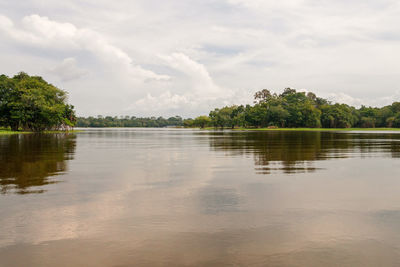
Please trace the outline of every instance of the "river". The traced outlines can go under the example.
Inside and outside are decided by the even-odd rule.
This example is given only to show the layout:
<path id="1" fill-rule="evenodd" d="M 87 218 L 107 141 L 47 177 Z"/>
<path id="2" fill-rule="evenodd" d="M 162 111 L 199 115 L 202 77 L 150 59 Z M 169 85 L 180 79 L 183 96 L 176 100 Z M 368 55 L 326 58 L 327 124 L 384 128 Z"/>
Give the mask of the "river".
<path id="1" fill-rule="evenodd" d="M 125 129 L 91 129 L 71 134 L 28 134 L 0 136 L 0 266 L 287 266 L 400 266 L 400 132 L 318 132 L 276 131 L 255 132 L 232 131 L 207 131 L 180 129 Z"/>

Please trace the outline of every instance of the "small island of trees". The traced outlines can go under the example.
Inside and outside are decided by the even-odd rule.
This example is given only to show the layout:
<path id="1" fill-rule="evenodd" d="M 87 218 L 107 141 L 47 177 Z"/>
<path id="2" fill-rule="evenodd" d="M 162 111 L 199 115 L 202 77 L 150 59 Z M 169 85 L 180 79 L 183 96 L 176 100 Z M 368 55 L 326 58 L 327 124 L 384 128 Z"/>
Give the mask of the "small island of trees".
<path id="1" fill-rule="evenodd" d="M 400 128 L 400 102 L 395 102 L 392 104 L 381 108 L 361 106 L 361 108 L 356 108 L 345 104 L 333 103 L 323 98 L 317 97 L 313 92 L 299 92 L 291 88 L 287 88 L 280 94 L 272 93 L 266 89 L 256 92 L 254 96 L 254 105 L 236 105 L 217 108 L 210 112 L 208 116 L 200 116 L 194 119 L 188 119 L 183 122 L 186 127 L 198 127 L 233 128 L 237 127 L 246 128 L 263 128 L 267 127 L 272 128 Z"/>
<path id="2" fill-rule="evenodd" d="M 20 130 L 27 131 L 39 132 L 47 130 L 68 130 L 74 126 L 76 121 L 74 106 L 67 104 L 67 93 L 47 82 L 42 77 L 36 76 L 30 76 L 23 71 L 11 78 L 5 75 L 0 75 L 0 127 L 6 128 L 16 131 Z"/>

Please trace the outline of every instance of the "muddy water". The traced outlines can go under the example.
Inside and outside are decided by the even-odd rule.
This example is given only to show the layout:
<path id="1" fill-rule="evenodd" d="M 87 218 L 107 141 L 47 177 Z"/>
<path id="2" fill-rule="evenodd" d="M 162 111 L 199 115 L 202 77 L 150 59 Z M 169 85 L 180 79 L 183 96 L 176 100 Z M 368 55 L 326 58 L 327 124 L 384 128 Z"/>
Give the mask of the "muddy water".
<path id="1" fill-rule="evenodd" d="M 0 266 L 221 266 L 228 265 L 251 266 L 400 266 L 400 134 L 385 132 L 364 133 L 348 132 L 286 132 L 282 131 L 260 132 L 221 132 L 175 129 L 95 129 L 73 134 L 24 135 L 0 136 Z"/>

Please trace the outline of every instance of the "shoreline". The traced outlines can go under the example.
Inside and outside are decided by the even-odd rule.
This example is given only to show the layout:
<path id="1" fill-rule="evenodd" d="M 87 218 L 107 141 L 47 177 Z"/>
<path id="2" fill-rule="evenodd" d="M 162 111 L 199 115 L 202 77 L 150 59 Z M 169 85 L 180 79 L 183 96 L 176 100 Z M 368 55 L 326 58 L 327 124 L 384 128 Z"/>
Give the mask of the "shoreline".
<path id="1" fill-rule="evenodd" d="M 22 131 L 14 131 L 6 129 L 0 129 L 0 135 L 7 135 L 24 134 L 43 134 L 68 133 L 72 133 L 83 132 L 83 130 L 79 130 L 63 131 L 62 130 L 56 131 L 46 131 L 40 132 Z"/>
<path id="2" fill-rule="evenodd" d="M 201 129 L 202 128 L 198 128 L 196 129 L 205 130 L 222 130 L 243 131 L 304 131 L 309 131 L 313 132 L 323 131 L 327 132 L 344 131 L 344 132 L 359 131 L 371 132 L 376 131 L 399 131 L 400 133 L 400 128 L 236 128 L 230 129 L 232 128 L 226 128 L 222 129 L 210 127 L 208 127 Z"/>
<path id="3" fill-rule="evenodd" d="M 222 131 L 226 130 L 231 131 L 284 131 L 288 131 L 311 132 L 374 132 L 378 131 L 387 132 L 400 132 L 400 128 L 232 128 L 222 128 L 207 127 L 203 128 L 191 127 L 187 128 L 181 127 L 144 127 L 149 129 L 151 128 L 156 129 L 160 128 L 187 129 L 199 130 L 210 131 Z M 6 129 L 0 129 L 0 135 L 30 134 L 46 134 L 69 133 L 77 133 L 86 131 L 81 129 L 77 130 L 64 131 L 60 130 L 48 131 L 39 132 L 23 131 L 13 131 Z M 87 129 L 109 129 L 122 128 L 127 129 L 144 128 L 142 127 L 87 127 Z"/>

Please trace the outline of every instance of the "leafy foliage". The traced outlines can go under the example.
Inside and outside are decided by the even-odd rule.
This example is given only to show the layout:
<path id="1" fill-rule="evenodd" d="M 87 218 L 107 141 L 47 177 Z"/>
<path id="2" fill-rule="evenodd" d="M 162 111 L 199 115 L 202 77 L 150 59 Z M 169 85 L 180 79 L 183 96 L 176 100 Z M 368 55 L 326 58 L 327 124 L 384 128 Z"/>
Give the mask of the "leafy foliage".
<path id="1" fill-rule="evenodd" d="M 75 116 L 74 107 L 66 103 L 67 97 L 67 93 L 48 83 L 42 77 L 36 76 L 31 76 L 21 71 L 20 73 L 11 78 L 4 75 L 0 75 L 0 125 L 4 127 L 9 127 L 13 130 L 17 130 L 21 129 L 35 131 L 65 129 L 74 126 L 75 122 Z"/>
<path id="2" fill-rule="evenodd" d="M 217 128 L 252 127 L 258 128 L 263 127 L 317 128 L 321 127 L 326 128 L 343 128 L 358 127 L 363 128 L 386 127 L 400 127 L 400 102 L 394 102 L 392 105 L 379 108 L 361 106 L 360 110 L 345 104 L 331 103 L 325 99 L 317 97 L 314 93 L 299 92 L 291 88 L 286 88 L 280 95 L 276 94 L 272 94 L 269 90 L 265 89 L 255 93 L 254 98 L 254 105 L 238 106 L 228 106 L 221 108 L 217 108 L 210 112 L 208 126 L 213 126 Z M 199 126 L 199 124 L 194 123 L 199 117 L 190 123 L 183 123 L 188 127 Z M 204 122 L 204 116 L 201 116 Z"/>

